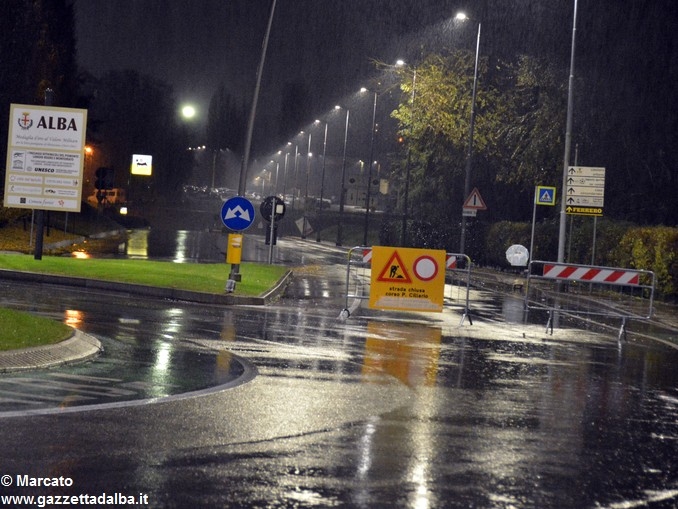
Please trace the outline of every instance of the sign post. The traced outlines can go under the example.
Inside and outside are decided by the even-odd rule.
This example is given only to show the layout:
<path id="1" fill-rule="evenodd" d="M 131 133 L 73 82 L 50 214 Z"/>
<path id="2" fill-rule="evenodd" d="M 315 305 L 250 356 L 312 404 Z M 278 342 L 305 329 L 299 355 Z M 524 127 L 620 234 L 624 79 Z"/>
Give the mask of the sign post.
<path id="1" fill-rule="evenodd" d="M 236 196 L 223 203 L 221 211 L 221 219 L 225 227 L 237 232 L 247 229 L 253 224 L 255 217 L 255 212 L 254 207 L 248 199 L 240 196 Z M 240 260 L 238 255 L 238 263 L 231 263 L 231 270 L 226 286 L 226 291 L 230 293 L 234 291 L 236 282 L 242 280 L 239 271 Z M 242 238 L 238 240 L 242 247 Z"/>
<path id="2" fill-rule="evenodd" d="M 46 106 L 11 104 L 5 182 L 4 206 L 38 210 L 38 237 L 36 241 L 35 258 L 42 259 L 42 216 L 44 210 L 68 212 L 80 212 L 81 208 L 84 153 L 86 134 L 87 110 L 51 107 L 51 90 L 47 90 L 45 100 Z"/>
<path id="3" fill-rule="evenodd" d="M 533 259 L 534 238 L 535 234 L 536 212 L 537 205 L 555 206 L 556 200 L 556 188 L 551 186 L 535 186 L 535 192 L 533 206 L 532 226 L 531 233 L 530 248 L 528 253 L 529 259 Z"/>

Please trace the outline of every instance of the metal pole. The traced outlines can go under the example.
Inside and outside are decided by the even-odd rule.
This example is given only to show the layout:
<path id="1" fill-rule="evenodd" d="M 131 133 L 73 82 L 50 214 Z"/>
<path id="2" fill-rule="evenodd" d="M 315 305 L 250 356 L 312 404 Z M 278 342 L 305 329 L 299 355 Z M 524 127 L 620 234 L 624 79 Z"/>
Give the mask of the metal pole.
<path id="1" fill-rule="evenodd" d="M 255 90 L 249 116 L 248 121 L 245 143 L 238 186 L 238 196 L 245 196 L 247 175 L 251 146 L 252 136 L 262 77 L 270 34 L 272 24 L 277 0 L 272 0 L 271 9 L 262 47 L 261 57 L 257 72 Z M 229 276 L 229 280 L 236 281 L 241 281 L 241 276 L 239 273 L 239 264 L 231 264 L 231 270 Z"/>
<path id="2" fill-rule="evenodd" d="M 327 144 L 328 126 L 328 122 L 325 122 L 324 138 L 323 147 L 323 161 L 321 173 L 321 177 L 320 200 L 319 204 L 318 215 L 317 236 L 316 241 L 319 242 L 321 241 L 321 231 L 322 223 L 321 219 L 323 206 L 324 188 L 324 184 L 326 161 L 326 150 Z"/>
<path id="3" fill-rule="evenodd" d="M 566 227 L 566 191 L 569 161 L 571 146 L 571 135 L 573 119 L 573 92 L 575 61 L 576 26 L 577 14 L 577 0 L 574 0 L 573 26 L 572 31 L 570 66 L 570 71 L 568 85 L 568 91 L 567 112 L 565 142 L 563 165 L 563 178 L 561 196 L 561 204 L 559 228 L 558 254 L 557 261 L 564 262 Z"/>
<path id="4" fill-rule="evenodd" d="M 238 188 L 238 196 L 244 196 L 246 187 L 247 172 L 248 170 L 250 153 L 254 122 L 256 116 L 256 112 L 262 77 L 270 34 L 272 24 L 277 0 L 272 0 L 271 9 L 263 43 L 259 66 L 257 72 L 255 90 L 249 116 L 245 143 Z"/>
<path id="5" fill-rule="evenodd" d="M 343 223 L 342 223 L 344 211 L 346 190 L 345 187 L 346 161 L 347 140 L 349 124 L 349 118 L 350 110 L 346 109 L 346 117 L 343 150 L 342 163 L 341 184 L 339 212 L 339 216 L 336 246 L 342 246 L 342 233 Z"/>
<path id="6" fill-rule="evenodd" d="M 271 210 L 270 225 L 269 247 L 268 264 L 272 264 L 273 256 L 273 247 L 275 236 L 275 218 L 277 202 L 277 198 L 276 191 L 277 191 L 278 179 L 279 164 L 280 163 L 276 162 L 276 168 L 275 189 L 273 195 L 273 201 Z"/>
<path id="7" fill-rule="evenodd" d="M 369 218 L 371 187 L 372 173 L 374 142 L 377 100 L 377 93 L 375 90 L 374 97 L 371 138 L 370 145 L 370 158 L 368 162 L 366 201 L 366 208 L 364 226 L 364 232 L 363 245 L 368 247 L 368 238 Z"/>
<path id="8" fill-rule="evenodd" d="M 43 253 L 44 231 L 44 209 L 39 209 L 35 211 L 36 219 L 36 241 L 34 253 L 34 260 L 41 260 Z M 44 101 L 45 106 L 53 106 L 53 90 L 49 88 L 45 90 Z"/>
<path id="9" fill-rule="evenodd" d="M 305 196 L 303 206 L 303 224 L 301 238 L 306 239 L 307 216 L 308 188 L 310 172 L 311 160 L 311 146 L 312 134 L 309 130 L 308 146 L 307 155 L 307 169 L 305 189 Z"/>
<path id="10" fill-rule="evenodd" d="M 471 113 L 467 154 L 464 185 L 464 200 L 467 199 L 470 193 L 470 179 L 472 167 L 473 145 L 475 117 L 475 110 L 477 90 L 477 80 L 478 72 L 479 54 L 481 31 L 481 23 L 478 21 L 478 26 L 476 46 L 473 84 L 472 91 Z M 466 220 L 466 216 L 462 214 L 460 245 L 459 252 L 465 255 Z"/>
<path id="11" fill-rule="evenodd" d="M 533 260 L 534 256 L 533 252 L 534 246 L 535 228 L 536 220 L 537 196 L 538 188 L 536 185 L 535 187 L 533 203 L 533 211 L 532 220 L 531 235 L 529 255 L 529 260 Z"/>
<path id="12" fill-rule="evenodd" d="M 411 157 L 411 151 L 412 135 L 409 140 L 407 140 L 408 146 L 407 151 L 405 185 L 404 192 L 403 215 L 401 229 L 401 240 L 400 242 L 401 246 L 406 246 L 407 238 L 406 230 L 407 232 L 408 208 L 409 188 Z M 414 115 L 415 95 L 416 77 L 417 73 L 416 69 L 414 69 L 412 84 L 412 91 L 411 96 L 412 110 L 410 122 L 410 134 L 411 136 L 413 132 Z"/>

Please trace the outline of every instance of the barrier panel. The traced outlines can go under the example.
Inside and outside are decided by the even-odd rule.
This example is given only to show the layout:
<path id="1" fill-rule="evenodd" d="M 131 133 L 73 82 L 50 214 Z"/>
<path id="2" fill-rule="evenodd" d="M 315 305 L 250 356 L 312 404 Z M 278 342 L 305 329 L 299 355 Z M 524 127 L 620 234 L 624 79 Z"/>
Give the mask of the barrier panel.
<path id="1" fill-rule="evenodd" d="M 442 308 L 462 307 L 461 325 L 467 317 L 472 326 L 469 301 L 470 296 L 471 268 L 471 261 L 467 255 L 454 253 L 445 253 L 445 272 Z M 346 276 L 346 297 L 345 306 L 340 315 L 343 318 L 347 318 L 351 315 L 350 300 L 368 300 L 376 295 L 370 295 L 372 276 L 373 247 L 357 246 L 348 251 L 348 256 Z M 414 250 L 407 248 L 385 248 L 392 250 L 398 261 L 394 262 L 397 270 L 405 270 L 405 263 L 402 269 L 397 264 L 402 261 L 397 255 L 402 254 L 405 259 L 405 254 L 411 251 L 419 251 L 426 254 L 426 250 Z M 420 257 L 425 268 L 432 266 L 433 258 L 425 254 Z M 417 275 L 426 281 L 428 276 Z M 412 310 L 425 311 L 424 307 Z M 391 264 L 389 268 L 393 271 L 395 265 Z M 416 275 L 417 271 L 416 265 L 413 271 Z M 381 309 L 399 309 L 394 307 Z M 393 284 L 398 284 L 396 279 Z"/>
<path id="2" fill-rule="evenodd" d="M 647 320 L 652 318 L 655 283 L 655 275 L 652 271 L 539 261 L 531 261 L 529 265 L 525 295 L 525 310 L 540 309 L 550 312 L 546 328 L 553 332 L 554 313 L 561 312 L 574 315 L 593 315 L 622 319 L 618 339 L 626 335 L 626 323 L 628 319 Z"/>

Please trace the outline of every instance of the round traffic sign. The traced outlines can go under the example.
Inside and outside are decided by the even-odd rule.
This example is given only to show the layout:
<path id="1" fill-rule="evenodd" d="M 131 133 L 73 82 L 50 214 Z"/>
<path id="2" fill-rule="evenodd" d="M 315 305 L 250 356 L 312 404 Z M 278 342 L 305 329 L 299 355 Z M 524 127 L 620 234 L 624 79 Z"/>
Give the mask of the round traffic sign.
<path id="1" fill-rule="evenodd" d="M 240 196 L 236 196 L 229 199 L 223 203 L 221 211 L 221 218 L 224 225 L 228 228 L 234 231 L 239 231 L 247 229 L 254 222 L 255 214 L 254 205 L 247 199 Z"/>
<path id="2" fill-rule="evenodd" d="M 270 222 L 272 213 L 274 212 L 274 219 L 276 222 L 283 218 L 285 211 L 285 204 L 282 198 L 275 196 L 267 196 L 262 202 L 260 206 L 260 211 L 262 216 L 265 220 Z"/>
<path id="3" fill-rule="evenodd" d="M 429 281 L 435 278 L 438 273 L 438 265 L 436 261 L 433 257 L 428 255 L 424 255 L 415 260 L 413 268 L 417 278 L 423 281 Z"/>
<path id="4" fill-rule="evenodd" d="M 526 266 L 528 262 L 529 258 L 529 253 L 527 249 L 522 245 L 514 244 L 509 247 L 506 252 L 506 258 L 509 263 L 513 266 Z"/>

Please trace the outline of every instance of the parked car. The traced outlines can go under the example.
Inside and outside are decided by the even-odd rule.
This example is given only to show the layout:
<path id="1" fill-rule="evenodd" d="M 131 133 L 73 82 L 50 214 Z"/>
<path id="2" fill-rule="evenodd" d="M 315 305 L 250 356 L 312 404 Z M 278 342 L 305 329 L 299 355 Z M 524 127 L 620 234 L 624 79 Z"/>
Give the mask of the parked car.
<path id="1" fill-rule="evenodd" d="M 87 203 L 95 207 L 99 206 L 99 197 L 101 197 L 101 203 L 104 207 L 118 205 L 122 205 L 126 203 L 126 194 L 124 189 L 120 188 L 111 188 L 113 189 L 101 190 L 96 191 L 86 199 Z"/>

